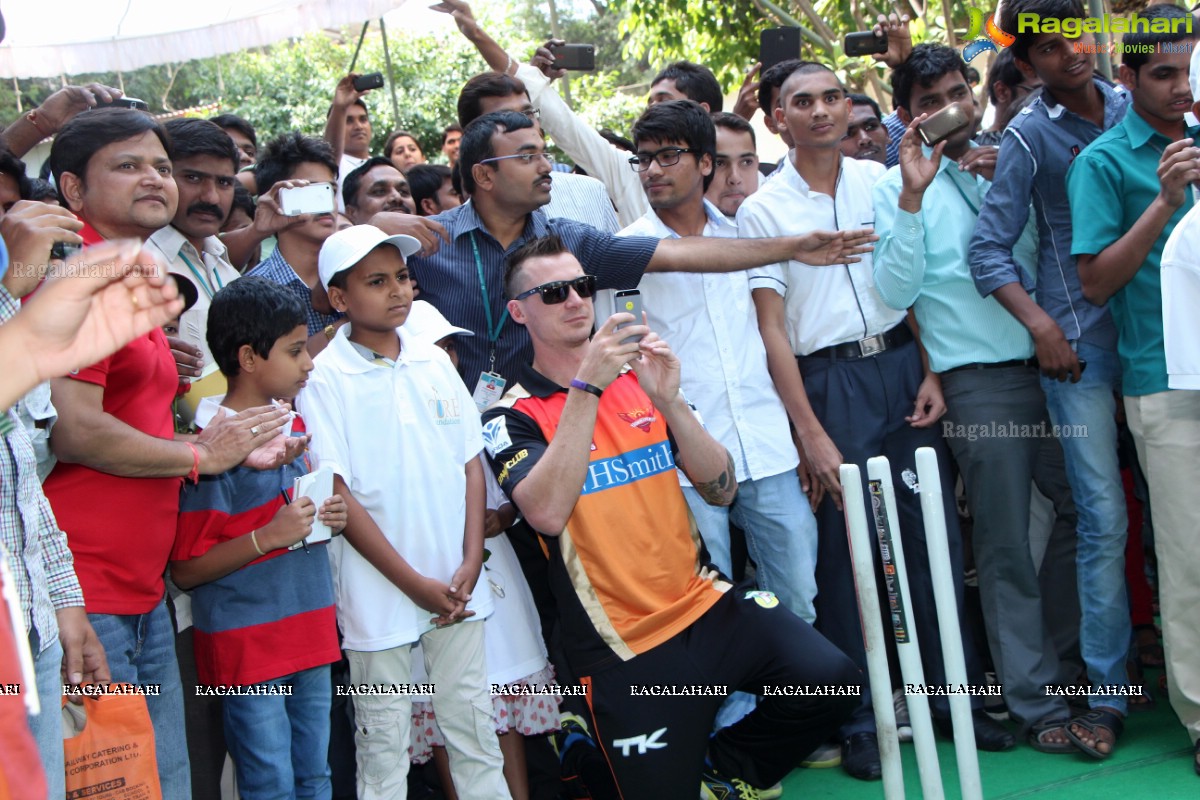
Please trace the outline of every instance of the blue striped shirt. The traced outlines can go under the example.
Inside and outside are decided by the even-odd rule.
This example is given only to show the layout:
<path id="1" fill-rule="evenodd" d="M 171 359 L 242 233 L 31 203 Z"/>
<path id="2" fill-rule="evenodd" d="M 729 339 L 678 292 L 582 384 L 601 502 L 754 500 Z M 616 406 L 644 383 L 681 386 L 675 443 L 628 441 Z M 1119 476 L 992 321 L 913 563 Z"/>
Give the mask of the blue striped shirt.
<path id="1" fill-rule="evenodd" d="M 341 313 L 325 314 L 313 308 L 311 300 L 312 290 L 298 275 L 294 269 L 282 255 L 280 250 L 277 246 L 269 257 L 248 272 L 247 276 L 261 277 L 276 283 L 298 298 L 305 310 L 308 335 L 311 336 L 342 317 Z"/>
<path id="2" fill-rule="evenodd" d="M 512 385 L 524 366 L 532 362 L 533 348 L 526 328 L 507 318 L 503 281 L 507 257 L 528 241 L 554 232 L 588 273 L 596 276 L 599 289 L 636 288 L 660 241 L 650 237 L 619 238 L 585 224 L 566 219 L 548 219 L 541 210 L 529 213 L 523 233 L 505 249 L 487 230 L 470 202 L 432 218 L 446 228 L 450 240 L 431 256 L 408 259 L 420 289 L 420 298 L 431 303 L 454 325 L 474 332 L 474 337 L 460 337 L 456 344 L 460 360 L 460 371 L 471 389 L 481 372 L 489 369 L 489 312 L 493 336 L 498 326 L 494 369 Z M 479 260 L 478 269 L 474 255 L 477 248 Z M 481 288 L 480 268 L 484 284 Z"/>

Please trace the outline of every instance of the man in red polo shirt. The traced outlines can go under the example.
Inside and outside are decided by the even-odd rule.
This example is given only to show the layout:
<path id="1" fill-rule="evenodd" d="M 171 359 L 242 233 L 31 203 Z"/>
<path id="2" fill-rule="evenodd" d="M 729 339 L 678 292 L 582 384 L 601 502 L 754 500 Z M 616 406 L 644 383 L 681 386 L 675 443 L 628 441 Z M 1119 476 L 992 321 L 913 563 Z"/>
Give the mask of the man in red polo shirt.
<path id="1" fill-rule="evenodd" d="M 225 472 L 274 438 L 288 416 L 285 409 L 256 408 L 208 427 L 200 437 L 175 437 L 171 405 L 178 383 L 177 368 L 161 329 L 137 338 L 110 357 L 52 382 L 52 396 L 59 415 L 51 443 L 59 462 L 43 486 L 72 551 L 89 618 L 106 651 L 114 682 L 161 686 L 159 694 L 146 697 L 155 732 L 157 760 L 164 799 L 190 798 L 189 764 L 184 732 L 182 693 L 170 621 L 165 607 L 163 576 L 175 534 L 181 478 Z M 116 108 L 82 113 L 61 130 L 51 150 L 52 170 L 64 204 L 85 223 L 80 235 L 88 244 L 107 239 L 144 239 L 173 219 L 179 197 L 171 171 L 169 137 L 155 120 L 142 112 Z"/>
<path id="2" fill-rule="evenodd" d="M 679 391 L 680 363 L 664 342 L 626 312 L 611 316 L 592 337 L 594 283 L 555 235 L 528 242 L 510 257 L 505 284 L 512 321 L 528 328 L 535 356 L 517 387 L 485 414 L 484 441 L 500 484 L 544 542 L 569 668 L 587 688 L 592 730 L 624 794 L 672 800 L 694 800 L 699 782 L 703 798 L 755 796 L 750 787 L 771 787 L 839 726 L 858 704 L 862 675 L 849 659 L 769 593 L 731 585 L 699 562 L 699 545 L 675 471 L 681 468 L 707 503 L 729 505 L 738 487 L 730 454 L 705 430 Z M 735 689 L 762 695 L 762 703 L 741 721 L 709 737 L 718 706 Z"/>

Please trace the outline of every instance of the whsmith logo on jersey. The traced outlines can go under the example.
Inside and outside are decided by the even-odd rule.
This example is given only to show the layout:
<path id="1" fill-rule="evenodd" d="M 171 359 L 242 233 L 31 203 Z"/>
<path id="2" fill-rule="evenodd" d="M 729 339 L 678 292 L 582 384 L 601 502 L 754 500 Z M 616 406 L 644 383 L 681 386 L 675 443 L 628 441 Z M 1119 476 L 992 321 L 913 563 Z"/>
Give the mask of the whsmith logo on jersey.
<path id="1" fill-rule="evenodd" d="M 648 477 L 675 469 L 669 441 L 665 440 L 651 446 L 630 451 L 613 457 L 593 461 L 589 464 L 587 477 L 582 491 L 583 495 L 629 484 Z"/>

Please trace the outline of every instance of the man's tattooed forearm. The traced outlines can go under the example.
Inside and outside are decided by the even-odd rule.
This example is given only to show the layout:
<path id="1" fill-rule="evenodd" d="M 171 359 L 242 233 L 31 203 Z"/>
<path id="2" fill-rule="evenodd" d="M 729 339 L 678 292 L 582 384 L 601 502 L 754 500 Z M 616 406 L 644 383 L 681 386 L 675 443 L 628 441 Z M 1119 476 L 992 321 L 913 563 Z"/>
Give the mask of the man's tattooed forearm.
<path id="1" fill-rule="evenodd" d="M 705 502 L 711 505 L 728 505 L 732 500 L 736 489 L 735 466 L 731 455 L 726 450 L 726 467 L 717 477 L 712 480 L 704 482 L 693 482 L 693 486 Z"/>

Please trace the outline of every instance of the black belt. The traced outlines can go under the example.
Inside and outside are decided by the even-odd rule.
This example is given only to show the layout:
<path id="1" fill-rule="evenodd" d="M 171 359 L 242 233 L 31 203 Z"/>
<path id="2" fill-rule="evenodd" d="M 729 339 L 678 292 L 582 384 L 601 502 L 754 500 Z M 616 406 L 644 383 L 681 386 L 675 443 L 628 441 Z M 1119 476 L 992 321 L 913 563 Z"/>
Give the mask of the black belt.
<path id="1" fill-rule="evenodd" d="M 883 333 L 874 335 L 857 341 L 843 343 L 826 347 L 800 357 L 806 359 L 819 358 L 833 360 L 852 360 L 864 358 L 898 347 L 913 341 L 914 337 L 907 324 L 903 322 Z"/>
<path id="2" fill-rule="evenodd" d="M 1001 362 L 981 363 L 972 363 L 963 365 L 946 370 L 942 374 L 948 374 L 961 371 L 970 370 L 979 370 L 1024 367 L 1037 368 L 1039 363 L 1036 358 L 1010 360 Z"/>

